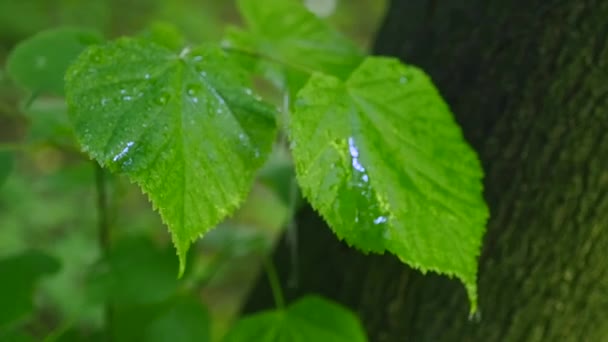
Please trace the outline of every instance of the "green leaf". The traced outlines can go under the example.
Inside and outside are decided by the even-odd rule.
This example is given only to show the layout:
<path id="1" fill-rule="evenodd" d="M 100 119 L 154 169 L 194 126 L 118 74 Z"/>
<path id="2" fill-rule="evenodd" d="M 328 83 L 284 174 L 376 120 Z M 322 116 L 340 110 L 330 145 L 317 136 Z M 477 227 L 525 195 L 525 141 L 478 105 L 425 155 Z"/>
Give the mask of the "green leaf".
<path id="1" fill-rule="evenodd" d="M 62 146 L 71 146 L 75 144 L 74 136 L 71 125 L 68 118 L 67 107 L 63 99 L 46 97 L 41 97 L 32 102 L 25 110 L 25 114 L 29 120 L 29 125 L 26 138 L 28 142 L 35 143 L 50 143 Z"/>
<path id="2" fill-rule="evenodd" d="M 41 32 L 17 45 L 8 57 L 7 68 L 9 75 L 19 84 L 33 93 L 50 93 L 63 96 L 64 90 L 64 75 L 68 67 L 87 46 L 98 43 L 102 41 L 100 34 L 95 31 L 75 28 L 59 28 Z"/>
<path id="3" fill-rule="evenodd" d="M 33 307 L 32 298 L 35 286 L 41 276 L 54 273 L 58 271 L 60 266 L 57 260 L 49 255 L 34 251 L 29 251 L 22 254 L 10 257 L 0 260 L 0 301 L 1 305 L 0 314 L 0 328 L 8 324 L 16 322 L 32 311 Z"/>
<path id="4" fill-rule="evenodd" d="M 264 62 L 262 67 L 270 78 L 285 78 L 279 82 L 290 85 L 292 89 L 297 89 L 304 84 L 310 73 L 314 71 L 319 71 L 345 78 L 356 68 L 363 58 L 362 52 L 351 42 L 318 18 L 305 7 L 301 1 L 289 0 L 239 0 L 238 5 L 249 31 L 231 29 L 225 42 L 228 48 L 246 51 L 248 53 L 268 57 L 272 62 Z"/>
<path id="5" fill-rule="evenodd" d="M 185 39 L 182 35 L 180 31 L 174 26 L 168 23 L 162 22 L 154 22 L 149 25 L 149 27 L 141 33 L 141 37 L 150 40 L 150 41 L 163 46 L 171 50 L 176 51 L 182 49 L 185 45 Z"/>
<path id="6" fill-rule="evenodd" d="M 181 297 L 176 300 L 151 322 L 147 329 L 145 341 L 158 342 L 186 342 L 191 341 L 206 342 L 211 341 L 210 334 L 210 321 L 208 313 L 205 307 L 200 303 L 200 299 L 195 297 Z"/>
<path id="7" fill-rule="evenodd" d="M 199 298 L 192 296 L 176 296 L 173 298 L 160 304 L 131 306 L 119 305 L 114 307 L 111 325 L 112 341 L 146 341 L 159 342 L 163 341 L 172 342 L 191 341 L 210 342 L 210 319 L 207 310 L 202 304 Z"/>
<path id="8" fill-rule="evenodd" d="M 255 172 L 263 163 L 271 148 L 275 134 L 275 110 L 251 93 L 245 74 L 227 54 L 218 48 L 204 47 L 183 50 L 178 56 L 161 46 L 145 41 L 124 38 L 102 46 L 93 46 L 83 53 L 69 71 L 66 77 L 67 100 L 71 119 L 82 148 L 103 166 L 127 174 L 131 180 L 139 184 L 169 227 L 180 259 L 180 275 L 184 271 L 186 254 L 191 242 L 220 222 L 244 200 L 252 184 Z"/>
<path id="9" fill-rule="evenodd" d="M 366 252 L 392 252 L 404 262 L 424 272 L 428 270 L 459 277 L 465 284 L 474 311 L 476 307 L 476 280 L 477 260 L 488 214 L 482 195 L 482 169 L 475 153 L 465 141 L 459 127 L 429 78 L 420 70 L 390 58 L 370 57 L 344 82 L 330 76 L 315 74 L 299 94 L 291 123 L 291 138 L 298 179 L 306 197 L 340 238 Z"/>
<path id="10" fill-rule="evenodd" d="M 239 320 L 224 339 L 224 342 L 246 342 L 250 341 L 263 342 L 305 342 L 312 341 L 355 342 L 367 340 L 365 333 L 357 317 L 346 308 L 317 296 L 308 296 L 301 299 L 284 309 L 262 312 Z"/>
<path id="11" fill-rule="evenodd" d="M 0 151 L 0 186 L 4 183 L 12 171 L 14 160 L 12 153 L 3 151 Z"/>

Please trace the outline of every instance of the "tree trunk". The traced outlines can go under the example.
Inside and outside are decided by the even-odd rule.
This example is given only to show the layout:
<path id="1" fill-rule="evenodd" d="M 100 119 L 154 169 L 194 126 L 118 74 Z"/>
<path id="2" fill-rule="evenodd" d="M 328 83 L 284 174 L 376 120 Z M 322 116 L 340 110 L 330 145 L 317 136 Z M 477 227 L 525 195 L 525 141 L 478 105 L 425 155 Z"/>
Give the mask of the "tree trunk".
<path id="1" fill-rule="evenodd" d="M 432 274 L 424 275 L 403 265 L 394 256 L 365 256 L 339 242 L 312 210 L 306 208 L 297 218 L 299 239 L 297 269 L 290 262 L 290 246 L 280 245 L 274 257 L 285 282 L 298 273 L 297 287 L 285 286 L 287 298 L 293 298 L 311 292 L 321 293 L 358 311 L 372 341 L 607 341 L 608 334 L 608 0 L 561 0 L 443 1 L 393 0 L 376 45 L 376 52 L 400 57 L 407 63 L 420 65 L 429 72 L 453 110 L 468 139 L 479 153 L 486 171 L 485 193 L 491 212 L 479 269 L 480 318 L 468 320 L 468 304 L 463 286 L 456 280 Z M 266 283 L 262 278 L 248 304 L 248 311 L 272 306 L 272 299 Z"/>

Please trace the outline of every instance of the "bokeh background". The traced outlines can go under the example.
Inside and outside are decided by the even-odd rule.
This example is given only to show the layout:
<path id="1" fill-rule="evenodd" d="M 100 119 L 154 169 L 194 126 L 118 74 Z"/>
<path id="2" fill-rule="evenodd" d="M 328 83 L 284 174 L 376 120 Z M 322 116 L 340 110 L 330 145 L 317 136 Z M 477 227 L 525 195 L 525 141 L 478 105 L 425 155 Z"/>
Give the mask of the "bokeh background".
<path id="1" fill-rule="evenodd" d="M 62 98 L 29 94 L 12 82 L 4 67 L 7 55 L 16 44 L 45 29 L 66 26 L 84 27 L 98 30 L 108 39 L 138 33 L 159 25 L 171 25 L 179 29 L 191 44 L 221 40 L 227 25 L 240 25 L 240 19 L 234 1 L 200 0 L 0 0 L 0 97 L 0 340 L 3 329 L 18 328 L 22 340 L 80 340 L 102 335 L 108 318 L 107 303 L 128 303 L 129 309 L 117 309 L 111 313 L 115 319 L 121 315 L 133 317 L 154 306 L 158 298 L 187 294 L 195 296 L 209 310 L 213 340 L 219 340 L 236 317 L 251 285 L 261 271 L 262 261 L 279 238 L 293 239 L 295 227 L 292 217 L 297 205 L 290 195 L 292 171 L 288 154 L 278 149 L 262 170 L 247 202 L 237 213 L 199 241 L 192 249 L 186 276 L 177 280 L 177 259 L 166 228 L 141 192 L 124 177 L 101 171 L 82 153 L 74 141 Z M 309 9 L 368 50 L 387 4 L 385 0 L 305 0 Z M 105 218 L 110 228 L 110 252 L 104 252 L 99 240 L 100 208 L 98 183 L 102 177 L 105 191 Z M 45 272 L 39 281 L 16 283 L 8 280 L 37 278 L 25 273 L 27 263 L 35 263 Z M 25 305 L 14 296 L 23 292 L 33 295 L 32 305 Z M 138 329 L 137 323 L 113 329 L 123 329 L 120 336 L 129 336 L 128 329 Z M 2 318 L 13 311 L 19 314 L 18 321 Z M 293 240 L 292 258 L 298 258 L 297 241 Z M 293 269 L 293 282 L 304 276 Z M 46 260 L 32 250 L 51 258 Z"/>

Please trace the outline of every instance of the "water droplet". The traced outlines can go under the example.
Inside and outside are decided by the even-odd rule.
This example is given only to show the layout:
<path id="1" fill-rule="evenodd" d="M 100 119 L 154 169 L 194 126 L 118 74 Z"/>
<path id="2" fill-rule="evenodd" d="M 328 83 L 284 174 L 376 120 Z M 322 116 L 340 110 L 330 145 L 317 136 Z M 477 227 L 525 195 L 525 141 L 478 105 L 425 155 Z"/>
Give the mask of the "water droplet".
<path id="1" fill-rule="evenodd" d="M 157 97 L 156 103 L 162 105 L 166 104 L 169 100 L 170 99 L 170 95 L 167 93 L 162 93 L 158 99 Z"/>
<path id="2" fill-rule="evenodd" d="M 404 84 L 408 82 L 408 80 L 406 76 L 402 76 L 399 81 L 402 84 Z"/>
<path id="3" fill-rule="evenodd" d="M 249 88 L 245 88 L 244 91 L 247 95 L 252 95 L 253 93 L 253 91 Z"/>
<path id="4" fill-rule="evenodd" d="M 380 225 L 378 224 L 386 223 L 388 220 L 386 216 L 380 216 L 376 218 L 375 217 L 374 221 L 373 221 L 375 225 Z"/>
<path id="5" fill-rule="evenodd" d="M 132 97 L 130 96 L 124 96 L 122 99 L 125 101 L 131 101 L 132 99 Z"/>
<path id="6" fill-rule="evenodd" d="M 199 102 L 199 98 L 197 97 L 193 97 L 192 100 L 194 103 L 198 103 Z"/>
<path id="7" fill-rule="evenodd" d="M 106 105 L 108 100 L 106 98 L 102 98 L 100 102 L 102 106 L 105 106 Z"/>
<path id="8" fill-rule="evenodd" d="M 144 76 L 144 78 L 147 79 L 145 80 L 150 79 L 150 77 L 151 77 L 149 73 L 146 73 Z"/>
<path id="9" fill-rule="evenodd" d="M 353 138 L 351 137 L 348 138 L 349 152 L 352 158 L 352 165 L 354 169 L 360 172 L 366 172 L 365 168 L 361 165 L 358 158 L 359 158 L 359 151 L 357 147 Z"/>
<path id="10" fill-rule="evenodd" d="M 113 157 L 113 161 L 116 162 L 121 159 L 128 153 L 130 148 L 134 145 L 134 142 L 130 141 L 131 142 L 128 142 L 125 148 L 119 153 Z"/>
<path id="11" fill-rule="evenodd" d="M 125 89 L 121 89 L 120 92 L 120 94 L 126 94 L 126 90 Z"/>
<path id="12" fill-rule="evenodd" d="M 199 62 L 203 60 L 203 56 L 197 55 L 198 56 L 194 56 L 192 59 L 194 60 L 192 61 Z"/>
<path id="13" fill-rule="evenodd" d="M 205 71 L 201 71 L 200 74 L 202 77 L 206 78 L 207 76 L 207 72 Z"/>
<path id="14" fill-rule="evenodd" d="M 362 176 L 362 180 L 367 183 L 368 181 L 369 183 L 369 178 L 367 174 L 365 174 Z"/>

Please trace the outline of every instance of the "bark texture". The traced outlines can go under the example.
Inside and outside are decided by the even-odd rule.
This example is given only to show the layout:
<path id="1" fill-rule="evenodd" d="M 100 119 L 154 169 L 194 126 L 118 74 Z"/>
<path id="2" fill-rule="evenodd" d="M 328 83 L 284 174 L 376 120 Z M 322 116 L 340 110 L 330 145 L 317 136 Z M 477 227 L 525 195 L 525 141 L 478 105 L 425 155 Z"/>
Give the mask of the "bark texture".
<path id="1" fill-rule="evenodd" d="M 305 210 L 298 215 L 298 248 L 297 269 L 290 260 L 291 246 L 280 245 L 275 256 L 282 278 L 297 285 L 285 284 L 288 299 L 310 292 L 321 293 L 350 307 L 359 313 L 372 341 L 607 341 L 608 334 L 608 0 L 547 0 L 457 1 L 393 0 L 376 45 L 377 53 L 398 56 L 408 63 L 420 65 L 429 72 L 453 110 L 467 137 L 479 153 L 486 171 L 485 195 L 492 211 L 479 269 L 480 318 L 468 319 L 465 291 L 458 281 L 431 274 L 424 275 L 401 264 L 392 256 L 365 256 L 341 244 L 311 209 Z M 263 278 L 251 297 L 248 311 L 273 305 L 266 283 Z"/>

